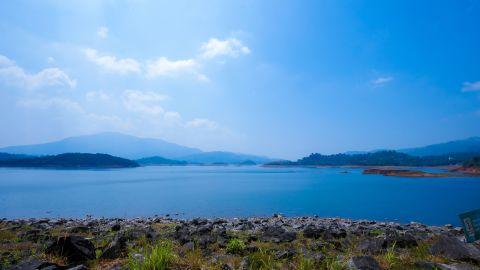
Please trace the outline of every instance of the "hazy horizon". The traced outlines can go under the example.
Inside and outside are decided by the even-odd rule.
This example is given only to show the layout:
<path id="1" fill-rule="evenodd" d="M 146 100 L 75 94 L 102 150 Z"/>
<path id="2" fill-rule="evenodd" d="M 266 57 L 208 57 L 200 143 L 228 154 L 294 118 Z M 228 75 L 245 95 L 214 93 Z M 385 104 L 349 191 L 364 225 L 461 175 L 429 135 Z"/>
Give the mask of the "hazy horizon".
<path id="1" fill-rule="evenodd" d="M 50 142 L 68 137 L 107 132 L 116 132 L 141 137 L 157 138 L 206 151 L 218 150 L 294 159 L 316 152 L 328 154 L 349 151 L 408 148 L 480 136 L 480 30 L 480 1 L 438 1 L 434 3 L 411 1 L 365 2 L 345 1 L 287 1 L 280 4 L 274 1 L 203 2 L 103 1 L 15 1 L 0 4 L 0 124 L 2 128 L 0 147 Z"/>

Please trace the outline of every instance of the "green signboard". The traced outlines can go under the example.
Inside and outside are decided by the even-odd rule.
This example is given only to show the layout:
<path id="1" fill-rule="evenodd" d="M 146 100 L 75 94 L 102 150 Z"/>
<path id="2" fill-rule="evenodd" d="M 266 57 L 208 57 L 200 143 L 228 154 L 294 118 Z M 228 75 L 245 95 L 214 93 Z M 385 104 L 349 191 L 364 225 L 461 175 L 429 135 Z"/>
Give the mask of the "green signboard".
<path id="1" fill-rule="evenodd" d="M 467 242 L 473 242 L 480 239 L 480 209 L 477 209 L 472 211 L 460 214 L 459 216 L 462 223 L 463 228 L 466 238 Z"/>

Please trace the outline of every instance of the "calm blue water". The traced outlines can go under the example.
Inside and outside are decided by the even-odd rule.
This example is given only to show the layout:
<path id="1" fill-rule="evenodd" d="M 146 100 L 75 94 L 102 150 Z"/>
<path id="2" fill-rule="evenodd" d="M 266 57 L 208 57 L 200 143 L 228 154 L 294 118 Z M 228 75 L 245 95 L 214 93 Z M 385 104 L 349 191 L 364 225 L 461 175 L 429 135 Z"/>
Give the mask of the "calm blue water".
<path id="1" fill-rule="evenodd" d="M 132 169 L 100 170 L 52 170 L 30 169 L 0 169 L 0 217 L 12 218 L 23 217 L 83 217 L 88 214 L 98 217 L 131 217 L 178 213 L 182 217 L 206 216 L 211 217 L 219 216 L 226 217 L 254 215 L 266 216 L 275 213 L 282 213 L 288 216 L 317 215 L 327 217 L 340 217 L 360 219 L 389 220 L 404 222 L 417 221 L 429 224 L 459 224 L 458 214 L 480 207 L 480 178 L 403 178 L 374 175 L 362 175 L 360 169 L 335 169 L 236 167 L 144 167 Z M 350 173 L 341 173 L 346 170 Z"/>

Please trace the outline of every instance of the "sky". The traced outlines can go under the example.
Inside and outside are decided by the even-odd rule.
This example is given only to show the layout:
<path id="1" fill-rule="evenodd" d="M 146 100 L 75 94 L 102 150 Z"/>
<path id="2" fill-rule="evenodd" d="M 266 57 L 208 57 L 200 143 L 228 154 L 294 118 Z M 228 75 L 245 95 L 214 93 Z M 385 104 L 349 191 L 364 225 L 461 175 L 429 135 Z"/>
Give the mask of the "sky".
<path id="1" fill-rule="evenodd" d="M 411 147 L 476 136 L 480 133 L 480 1 L 404 1 L 348 1 L 262 1 L 254 0 L 232 1 L 142 1 L 19 1 L 0 2 L 0 146 L 41 143 L 72 136 L 112 131 L 144 137 L 160 138 L 172 142 L 205 150 L 222 150 L 294 159 L 316 152 L 327 154 L 345 151 Z"/>

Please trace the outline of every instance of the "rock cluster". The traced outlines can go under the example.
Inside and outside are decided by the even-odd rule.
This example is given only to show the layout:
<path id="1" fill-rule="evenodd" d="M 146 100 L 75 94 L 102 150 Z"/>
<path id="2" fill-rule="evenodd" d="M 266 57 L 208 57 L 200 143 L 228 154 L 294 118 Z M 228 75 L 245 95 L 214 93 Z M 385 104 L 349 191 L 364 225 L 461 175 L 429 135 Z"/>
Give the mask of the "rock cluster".
<path id="1" fill-rule="evenodd" d="M 306 217 L 288 218 L 276 215 L 272 217 L 256 217 L 223 219 L 219 218 L 211 219 L 200 218 L 188 220 L 179 220 L 168 217 L 160 217 L 129 219 L 40 219 L 0 220 L 0 230 L 9 231 L 16 235 L 22 241 L 45 247 L 41 252 L 66 259 L 62 265 L 38 259 L 30 254 L 19 259 L 14 256 L 8 251 L 0 251 L 2 261 L 10 263 L 7 269 L 15 270 L 40 269 L 85 269 L 89 262 L 95 259 L 109 261 L 127 257 L 131 247 L 139 241 L 154 243 L 160 239 L 169 239 L 180 246 L 179 254 L 198 248 L 214 263 L 219 263 L 222 269 L 237 269 L 237 267 L 224 262 L 226 257 L 241 256 L 241 268 L 247 269 L 252 268 L 252 257 L 248 255 L 259 253 L 258 243 L 265 243 L 272 246 L 271 257 L 276 260 L 288 261 L 300 257 L 318 264 L 333 256 L 327 252 L 338 252 L 338 260 L 345 260 L 345 269 L 386 269 L 377 258 L 391 249 L 408 250 L 428 242 L 428 254 L 444 259 L 442 263 L 427 261 L 415 261 L 415 269 L 477 269 L 480 264 L 480 248 L 474 244 L 468 244 L 462 241 L 462 230 L 449 225 L 445 226 L 428 226 L 418 223 L 400 224 L 392 222 L 380 222 L 331 218 Z M 228 251 L 228 243 L 241 234 L 246 245 L 241 250 Z M 59 235 L 54 233 L 59 230 L 66 233 Z M 140 254 L 129 254 L 141 258 Z"/>

